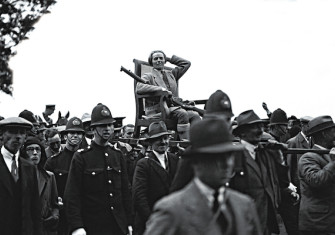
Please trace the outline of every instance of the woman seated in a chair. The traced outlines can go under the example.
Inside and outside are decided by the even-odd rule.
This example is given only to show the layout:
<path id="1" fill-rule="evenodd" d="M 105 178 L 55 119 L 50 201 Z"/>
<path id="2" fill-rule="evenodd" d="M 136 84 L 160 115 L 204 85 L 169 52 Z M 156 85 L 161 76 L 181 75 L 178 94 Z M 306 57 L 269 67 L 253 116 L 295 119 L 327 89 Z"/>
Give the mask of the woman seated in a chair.
<path id="1" fill-rule="evenodd" d="M 148 59 L 149 64 L 153 67 L 152 72 L 143 74 L 142 78 L 148 82 L 146 84 L 142 83 L 137 83 L 136 92 L 139 94 L 148 94 L 157 91 L 166 91 L 169 96 L 178 97 L 178 87 L 177 82 L 185 73 L 189 68 L 191 66 L 191 62 L 181 58 L 174 55 L 170 58 L 166 57 L 165 52 L 158 50 L 151 52 L 151 53 Z M 168 107 L 169 118 L 173 119 L 177 121 L 177 130 L 180 140 L 189 139 L 189 133 L 190 123 L 201 118 L 198 113 L 194 111 L 184 109 L 179 106 L 174 106 L 172 107 Z M 145 106 L 145 111 L 146 115 L 151 116 L 155 116 L 161 113 L 158 97 L 154 97 L 146 100 Z M 166 62 L 170 62 L 172 64 L 177 66 L 171 70 L 165 70 L 164 66 Z"/>

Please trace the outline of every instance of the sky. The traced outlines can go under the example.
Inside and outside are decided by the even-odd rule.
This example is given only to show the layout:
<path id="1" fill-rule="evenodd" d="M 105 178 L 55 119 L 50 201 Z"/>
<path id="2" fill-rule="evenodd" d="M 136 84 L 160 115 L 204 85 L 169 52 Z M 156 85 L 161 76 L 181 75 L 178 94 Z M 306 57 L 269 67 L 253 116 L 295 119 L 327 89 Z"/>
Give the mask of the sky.
<path id="1" fill-rule="evenodd" d="M 0 92 L 0 115 L 5 117 L 16 116 L 25 108 L 37 114 L 42 114 L 46 104 L 56 104 L 56 112 L 51 116 L 55 122 L 59 110 L 64 114 L 69 110 L 71 117 L 75 116 L 80 117 L 86 112 L 90 113 L 95 105 L 100 102 L 107 105 L 115 117 L 126 117 L 123 124 L 135 122 L 135 107 L 133 79 L 120 71 L 121 65 L 134 71 L 133 59 L 147 60 L 149 53 L 153 50 L 162 49 L 168 57 L 176 55 L 191 61 L 192 65 L 188 71 L 181 79 L 179 85 L 179 95 L 184 99 L 206 99 L 219 88 L 228 94 L 232 102 L 233 111 L 236 116 L 245 110 L 252 109 L 261 117 L 267 117 L 261 103 L 265 101 L 271 111 L 281 107 L 288 115 L 309 116 L 332 115 L 335 119 L 335 111 L 332 104 L 335 99 L 334 85 L 335 69 L 335 27 L 334 1 L 314 0 L 266 0 L 227 1 L 221 0 L 178 0 L 163 1 L 157 0 L 124 0 L 120 1 L 102 0 L 58 0 L 50 14 L 43 16 L 28 39 L 17 46 L 17 53 L 10 61 L 10 66 L 14 73 L 14 93 L 12 97 Z"/>

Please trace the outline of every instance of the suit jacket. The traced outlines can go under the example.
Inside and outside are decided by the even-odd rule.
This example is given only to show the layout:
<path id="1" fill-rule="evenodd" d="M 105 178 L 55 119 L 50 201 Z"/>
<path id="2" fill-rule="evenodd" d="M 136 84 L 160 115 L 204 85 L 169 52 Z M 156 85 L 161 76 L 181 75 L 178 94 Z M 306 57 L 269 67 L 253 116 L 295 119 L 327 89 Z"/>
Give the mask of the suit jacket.
<path id="1" fill-rule="evenodd" d="M 21 194 L 21 214 L 22 214 L 21 218 L 13 218 L 12 212 L 14 207 L 19 205 L 15 205 L 13 188 L 12 187 L 12 182 L 14 182 L 1 153 L 0 154 L 0 233 L 6 235 L 12 235 L 11 229 L 15 226 L 15 220 L 21 220 L 22 224 L 22 234 L 31 235 L 41 234 L 42 230 L 41 217 L 41 210 L 38 190 L 37 175 L 35 166 L 28 161 L 20 157 L 19 160 L 19 179 Z"/>
<path id="2" fill-rule="evenodd" d="M 150 216 L 145 233 L 145 235 L 217 235 L 221 234 L 218 224 L 214 221 L 214 215 L 212 211 L 208 206 L 207 201 L 208 199 L 201 193 L 199 189 L 192 180 L 186 187 L 181 190 L 171 194 L 158 201 L 154 208 L 154 213 Z M 224 196 L 226 199 L 226 203 L 232 210 L 231 216 L 234 222 L 235 235 L 251 235 L 262 234 L 260 230 L 258 218 L 253 202 L 249 197 L 235 191 L 227 188 Z"/>
<path id="3" fill-rule="evenodd" d="M 298 164 L 299 160 L 302 155 L 303 154 L 287 154 L 287 162 L 289 166 L 289 170 L 291 182 L 298 188 L 298 192 L 300 192 L 300 186 L 298 174 Z M 300 132 L 296 135 L 296 136 L 288 140 L 287 143 L 289 148 L 300 148 L 307 149 L 310 147 L 309 144 Z"/>
<path id="4" fill-rule="evenodd" d="M 173 55 L 169 62 L 177 66 L 170 71 L 168 70 L 164 70 L 166 74 L 170 88 L 167 87 L 163 79 L 163 75 L 160 71 L 153 69 L 151 73 L 146 73 L 141 77 L 148 82 L 146 84 L 137 82 L 136 92 L 139 94 L 149 94 L 156 91 L 160 91 L 164 88 L 172 92 L 173 96 L 178 97 L 178 86 L 177 81 L 184 75 L 191 65 L 191 62 L 181 58 Z M 161 112 L 159 109 L 159 97 L 154 97 L 156 98 L 146 99 L 145 104 L 145 111 L 146 115 L 153 115 Z"/>
<path id="5" fill-rule="evenodd" d="M 39 184 L 39 193 L 41 201 L 41 208 L 42 220 L 50 219 L 52 217 L 54 221 L 48 222 L 43 224 L 43 235 L 57 235 L 57 227 L 59 216 L 58 195 L 55 176 L 52 172 L 49 172 L 42 169 L 40 172 L 40 177 L 38 178 Z"/>
<path id="6" fill-rule="evenodd" d="M 280 153 L 276 151 L 265 149 L 256 152 L 256 161 L 252 158 L 247 150 L 244 151 L 245 161 L 245 169 L 242 174 L 236 174 L 231 181 L 231 188 L 248 195 L 254 200 L 260 220 L 262 232 L 268 227 L 269 227 L 272 232 L 279 232 L 278 223 L 276 219 L 276 211 L 280 203 L 280 187 L 288 186 L 285 176 L 287 173 L 288 168 L 279 164 L 275 160 L 275 156 Z"/>
<path id="7" fill-rule="evenodd" d="M 310 152 L 304 154 L 300 159 L 298 165 L 300 183 L 301 197 L 299 216 L 299 230 L 335 232 L 335 172 L 335 161 L 332 161 L 329 154 L 324 154 L 322 155 Z M 320 148 L 314 145 L 313 149 L 318 149 Z"/>
<path id="8" fill-rule="evenodd" d="M 135 170 L 133 181 L 133 188 L 132 192 L 133 196 L 133 201 L 135 212 L 135 234 L 143 234 L 145 228 L 145 224 L 151 213 L 154 205 L 158 200 L 165 196 L 169 193 L 169 189 L 173 178 L 175 174 L 178 162 L 178 157 L 171 153 L 167 153 L 169 166 L 169 172 L 166 171 L 161 165 L 155 154 L 152 151 L 148 156 L 138 161 Z"/>
<path id="9" fill-rule="evenodd" d="M 64 199 L 64 204 L 66 211 L 70 232 L 78 228 L 85 228 L 88 234 L 113 234 L 113 232 L 121 230 L 125 235 L 128 230 L 127 226 L 131 225 L 132 220 L 131 207 L 131 195 L 125 160 L 120 151 L 115 149 L 111 144 L 107 146 L 99 146 L 93 140 L 90 146 L 84 150 L 79 150 L 74 154 L 69 173 L 69 175 L 65 190 Z"/>

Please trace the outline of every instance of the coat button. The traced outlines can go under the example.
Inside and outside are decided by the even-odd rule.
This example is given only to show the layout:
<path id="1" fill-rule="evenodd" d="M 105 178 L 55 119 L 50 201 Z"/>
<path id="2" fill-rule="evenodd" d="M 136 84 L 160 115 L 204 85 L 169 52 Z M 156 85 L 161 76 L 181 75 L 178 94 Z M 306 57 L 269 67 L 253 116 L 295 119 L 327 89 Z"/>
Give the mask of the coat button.
<path id="1" fill-rule="evenodd" d="M 111 184 L 113 182 L 110 180 L 108 180 L 108 183 Z"/>
<path id="2" fill-rule="evenodd" d="M 60 177 L 62 174 L 63 173 L 59 173 Z"/>
<path id="3" fill-rule="evenodd" d="M 108 153 L 105 153 L 105 156 L 108 156 Z"/>
<path id="4" fill-rule="evenodd" d="M 241 170 L 240 175 L 243 176 L 244 174 L 243 170 L 242 172 Z"/>
<path id="5" fill-rule="evenodd" d="M 97 173 L 93 172 L 92 171 L 92 175 L 95 175 Z"/>
<path id="6" fill-rule="evenodd" d="M 114 208 L 115 207 L 111 206 L 111 210 L 114 210 Z"/>
<path id="7" fill-rule="evenodd" d="M 110 196 L 113 197 L 113 195 L 114 194 L 110 193 Z"/>

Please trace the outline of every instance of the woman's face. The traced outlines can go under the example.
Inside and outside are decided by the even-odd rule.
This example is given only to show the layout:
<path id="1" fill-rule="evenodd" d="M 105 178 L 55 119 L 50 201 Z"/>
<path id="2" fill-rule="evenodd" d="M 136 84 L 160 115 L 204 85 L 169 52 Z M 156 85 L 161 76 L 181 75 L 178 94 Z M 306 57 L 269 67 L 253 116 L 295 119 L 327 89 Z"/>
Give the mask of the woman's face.
<path id="1" fill-rule="evenodd" d="M 41 147 L 37 144 L 31 144 L 26 147 L 26 152 L 28 156 L 30 161 L 32 161 L 34 165 L 36 165 L 40 162 L 41 156 Z"/>

